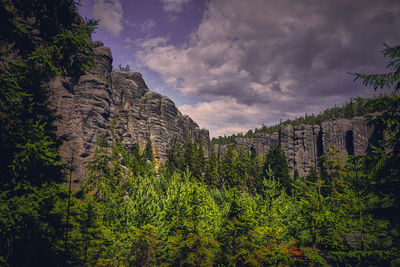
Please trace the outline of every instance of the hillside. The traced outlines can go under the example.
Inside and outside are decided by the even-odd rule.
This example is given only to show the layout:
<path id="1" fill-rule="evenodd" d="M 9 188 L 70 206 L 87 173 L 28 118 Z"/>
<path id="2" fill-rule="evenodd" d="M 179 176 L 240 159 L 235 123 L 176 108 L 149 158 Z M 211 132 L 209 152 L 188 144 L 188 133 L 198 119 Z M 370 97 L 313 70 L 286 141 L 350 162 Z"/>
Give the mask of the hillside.
<path id="1" fill-rule="evenodd" d="M 224 153 L 227 149 L 229 145 L 242 146 L 261 155 L 266 155 L 273 146 L 281 148 L 287 159 L 291 175 L 293 175 L 296 170 L 300 176 L 306 176 L 313 167 L 317 167 L 320 157 L 325 154 L 329 147 L 333 145 L 340 151 L 342 156 L 353 155 L 369 155 L 372 151 L 371 145 L 377 145 L 382 138 L 381 133 L 377 132 L 371 124 L 368 119 L 372 114 L 378 110 L 364 104 L 368 99 L 358 98 L 353 101 L 340 107 L 336 107 L 325 110 L 318 115 L 312 115 L 303 117 L 293 120 L 287 120 L 279 124 L 268 127 L 264 126 L 260 129 L 250 130 L 245 134 L 241 134 L 216 138 L 213 138 L 211 142 L 218 153 Z M 390 96 L 383 96 L 376 99 L 389 100 Z M 399 99 L 398 95 L 392 95 L 395 99 Z"/>
<path id="2" fill-rule="evenodd" d="M 233 143 L 234 138 L 249 138 L 254 137 L 255 134 L 263 133 L 270 134 L 275 133 L 279 131 L 280 126 L 289 125 L 295 126 L 304 125 L 320 125 L 322 122 L 327 121 L 339 119 L 350 119 L 356 117 L 365 117 L 370 114 L 374 112 L 374 110 L 364 105 L 367 99 L 359 97 L 354 99 L 351 99 L 349 103 L 345 103 L 342 107 L 336 107 L 328 108 L 317 115 L 311 114 L 306 114 L 303 116 L 292 120 L 288 119 L 277 124 L 269 126 L 264 125 L 260 128 L 250 129 L 247 133 L 243 134 L 241 133 L 228 136 L 222 136 L 215 138 L 211 140 L 212 144 L 226 144 Z"/>
<path id="3" fill-rule="evenodd" d="M 83 20 L 77 13 L 78 1 L 62 0 L 2 0 L 0 7 L 0 266 L 398 266 L 400 262 L 400 99 L 397 94 L 400 89 L 400 46 L 386 46 L 382 54 L 389 59 L 389 72 L 384 74 L 353 74 L 366 85 L 371 85 L 377 90 L 387 87 L 394 90 L 392 95 L 359 100 L 342 108 L 333 108 L 317 116 L 310 116 L 253 131 L 247 134 L 214 140 L 211 146 L 207 130 L 201 129 L 190 117 L 182 115 L 170 98 L 151 91 L 139 72 L 112 71 L 112 52 L 99 41 L 92 42 L 91 37 L 98 24 L 97 20 Z"/>

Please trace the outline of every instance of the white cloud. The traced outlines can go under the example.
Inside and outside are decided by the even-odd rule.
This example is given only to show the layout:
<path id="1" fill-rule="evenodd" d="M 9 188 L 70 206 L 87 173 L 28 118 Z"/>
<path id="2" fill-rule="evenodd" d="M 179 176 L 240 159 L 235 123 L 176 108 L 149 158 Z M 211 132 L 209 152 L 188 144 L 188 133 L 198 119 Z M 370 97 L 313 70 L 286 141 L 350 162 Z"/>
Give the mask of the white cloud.
<path id="1" fill-rule="evenodd" d="M 309 114 L 346 101 L 352 96 L 367 95 L 367 90 L 359 83 L 354 83 L 348 72 L 381 72 L 384 66 L 381 55 L 382 43 L 396 44 L 400 42 L 399 36 L 393 34 L 400 26 L 400 2 L 388 0 L 364 0 L 363 5 L 359 5 L 357 0 L 298 1 L 286 0 L 211 0 L 208 5 L 204 16 L 199 26 L 189 37 L 187 42 L 180 46 L 171 45 L 165 37 L 154 38 L 143 43 L 137 55 L 144 65 L 160 74 L 164 82 L 186 94 L 209 101 L 195 106 L 181 106 L 184 110 L 203 126 L 215 130 L 239 128 L 245 124 L 235 123 L 234 119 L 248 121 L 249 128 L 279 119 L 276 115 L 283 119 L 307 112 Z M 208 112 L 209 105 L 220 112 Z M 182 3 L 187 1 L 162 1 L 173 3 Z M 231 115 L 242 112 L 241 116 Z"/>
<path id="2" fill-rule="evenodd" d="M 167 12 L 173 12 L 178 13 L 182 11 L 183 10 L 183 6 L 191 1 L 192 0 L 160 0 L 160 1 L 163 5 L 163 9 Z"/>
<path id="3" fill-rule="evenodd" d="M 152 30 L 156 25 L 155 21 L 151 19 L 148 19 L 148 20 L 140 24 L 140 28 L 142 32 L 148 34 L 148 35 L 150 34 Z"/>
<path id="4" fill-rule="evenodd" d="M 148 38 L 151 34 L 153 29 L 156 25 L 156 24 L 155 20 L 151 19 L 145 20 L 144 22 L 140 23 L 133 23 L 128 20 L 130 19 L 126 19 L 122 22 L 127 25 L 138 29 L 143 33 L 144 33 L 148 36 L 145 38 Z"/>
<path id="5" fill-rule="evenodd" d="M 157 47 L 166 45 L 167 41 L 168 43 L 168 38 L 162 37 L 158 37 L 154 38 L 148 39 L 141 43 L 141 47 L 144 49 L 153 49 Z"/>
<path id="6" fill-rule="evenodd" d="M 235 99 L 229 98 L 199 103 L 195 105 L 191 105 L 185 104 L 177 107 L 182 113 L 188 115 L 196 121 L 200 127 L 210 129 L 211 137 L 215 137 L 226 134 L 227 135 L 234 133 L 243 132 L 243 133 L 256 126 L 260 126 L 266 119 L 274 123 L 279 121 L 280 116 L 284 115 L 279 112 L 279 110 L 272 111 L 267 114 L 266 115 L 264 106 L 256 105 L 250 106 L 237 103 Z"/>
<path id="7" fill-rule="evenodd" d="M 123 41 L 129 44 L 135 45 L 137 42 L 138 41 L 132 40 L 132 39 L 128 37 L 129 38 L 127 38 Z"/>
<path id="8" fill-rule="evenodd" d="M 99 27 L 114 35 L 114 36 L 118 36 L 123 29 L 122 19 L 123 17 L 123 12 L 122 5 L 120 0 L 94 0 L 93 9 L 93 15 L 95 19 L 100 19 Z"/>

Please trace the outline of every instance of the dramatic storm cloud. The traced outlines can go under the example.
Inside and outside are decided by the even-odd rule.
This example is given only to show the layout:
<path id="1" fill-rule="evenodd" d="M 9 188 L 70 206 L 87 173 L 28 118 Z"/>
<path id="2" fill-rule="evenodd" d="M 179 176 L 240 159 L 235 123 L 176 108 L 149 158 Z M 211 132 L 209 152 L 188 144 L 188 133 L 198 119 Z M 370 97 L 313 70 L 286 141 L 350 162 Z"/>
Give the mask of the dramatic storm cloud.
<path id="1" fill-rule="evenodd" d="M 189 114 L 203 126 L 214 130 L 213 135 L 230 132 L 234 129 L 252 128 L 263 123 L 277 122 L 281 118 L 290 118 L 306 113 L 317 112 L 326 107 L 345 102 L 352 96 L 367 95 L 367 91 L 362 85 L 355 83 L 348 72 L 380 72 L 385 64 L 380 53 L 383 48 L 382 43 L 398 44 L 400 40 L 398 33 L 400 26 L 400 1 L 353 0 L 305 1 L 283 0 L 216 0 L 210 2 L 199 26 L 183 45 L 173 45 L 168 43 L 168 39 L 158 37 L 143 43 L 137 55 L 146 66 L 160 74 L 164 82 L 185 94 L 206 100 L 194 105 L 181 105 L 183 112 Z"/>
<path id="2" fill-rule="evenodd" d="M 202 126 L 211 130 L 212 137 L 276 123 L 281 119 L 294 118 L 305 114 L 318 113 L 326 108 L 342 104 L 352 97 L 373 95 L 373 90 L 367 89 L 359 82 L 354 82 L 349 72 L 361 72 L 372 73 L 385 71 L 386 62 L 382 56 L 383 44 L 400 45 L 400 0 L 394 0 L 221 0 L 83 0 L 82 15 L 101 19 L 99 29 L 92 39 L 101 40 L 113 50 L 114 66 L 130 64 L 132 70 L 141 72 L 150 88 L 168 96 L 178 104 L 183 113 L 188 114 Z"/>

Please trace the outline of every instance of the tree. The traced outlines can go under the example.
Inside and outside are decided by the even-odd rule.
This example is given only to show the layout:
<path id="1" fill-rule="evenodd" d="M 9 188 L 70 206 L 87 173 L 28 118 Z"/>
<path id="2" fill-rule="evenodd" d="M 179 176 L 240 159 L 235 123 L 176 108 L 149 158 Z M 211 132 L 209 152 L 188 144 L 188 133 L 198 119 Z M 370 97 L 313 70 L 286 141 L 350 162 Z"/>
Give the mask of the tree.
<path id="1" fill-rule="evenodd" d="M 74 243 L 75 249 L 78 253 L 78 257 L 81 265 L 88 266 L 93 266 L 107 260 L 106 246 L 110 244 L 111 238 L 110 233 L 103 223 L 103 212 L 102 205 L 94 199 L 93 194 L 87 194 L 83 200 L 79 203 L 79 212 L 77 218 L 77 227 L 71 235 L 75 238 Z"/>
<path id="2" fill-rule="evenodd" d="M 394 46 L 384 45 L 383 55 L 389 59 L 387 67 L 393 70 L 383 74 L 368 74 L 352 73 L 357 81 L 360 78 L 365 86 L 372 86 L 375 90 L 387 88 L 393 90 L 394 94 L 387 97 L 378 97 L 369 99 L 363 104 L 368 108 L 375 110 L 377 112 L 370 115 L 371 122 L 385 137 L 378 147 L 373 147 L 373 155 L 369 157 L 367 162 L 373 183 L 373 189 L 381 198 L 381 205 L 374 210 L 375 215 L 379 218 L 384 218 L 389 220 L 392 226 L 397 231 L 392 231 L 392 235 L 394 239 L 392 248 L 399 261 L 400 235 L 400 197 L 398 193 L 400 190 L 400 126 L 400 99 L 398 95 L 400 88 L 400 45 Z"/>
<path id="3" fill-rule="evenodd" d="M 220 163 L 216 154 L 212 145 L 208 157 L 206 161 L 205 183 L 212 186 L 219 186 L 221 185 L 219 173 L 220 171 Z"/>
<path id="4" fill-rule="evenodd" d="M 230 206 L 223 218 L 222 225 L 222 231 L 220 234 L 219 240 L 221 243 L 221 250 L 222 254 L 220 257 L 220 264 L 231 266 L 242 265 L 246 259 L 242 255 L 247 253 L 248 249 L 246 246 L 246 239 L 249 232 L 255 228 L 255 223 L 251 206 L 250 198 L 247 197 L 240 194 L 237 188 L 233 188 L 230 193 Z"/>
<path id="5" fill-rule="evenodd" d="M 156 266 L 158 259 L 157 254 L 160 248 L 160 238 L 159 233 L 157 228 L 150 224 L 147 224 L 139 228 L 133 227 L 129 228 L 127 233 L 123 233 L 122 236 L 119 249 L 120 250 L 120 254 L 118 262 L 120 262 L 125 266 Z"/>
<path id="6" fill-rule="evenodd" d="M 64 180 L 63 169 L 58 151 L 62 140 L 56 136 L 55 122 L 58 118 L 50 103 L 49 81 L 59 75 L 68 75 L 76 79 L 94 63 L 90 53 L 90 34 L 94 28 L 90 25 L 79 23 L 77 19 L 75 1 L 39 1 L 1 1 L 0 6 L 0 37 L 2 41 L 0 49 L 0 171 L 1 175 L 0 192 L 0 265 L 56 265 L 60 260 L 60 252 L 55 245 L 64 238 L 62 217 L 65 211 L 54 210 L 59 201 L 65 201 L 68 195 L 63 184 Z"/>
<path id="7" fill-rule="evenodd" d="M 130 72 L 131 70 L 129 65 L 128 64 L 124 67 L 120 64 L 119 63 L 118 69 L 119 71 L 126 72 Z"/>
<path id="8" fill-rule="evenodd" d="M 214 231 L 218 228 L 217 221 L 217 214 L 215 202 L 204 186 L 192 180 L 191 182 L 189 170 L 183 178 L 175 174 L 173 178 L 169 183 L 164 206 L 162 213 L 162 226 L 164 237 L 164 243 L 162 253 L 163 261 L 176 266 L 212 266 L 215 256 L 215 252 L 218 248 L 218 244 L 215 240 L 214 235 Z"/>
<path id="9" fill-rule="evenodd" d="M 289 173 L 289 169 L 285 154 L 283 152 L 279 147 L 274 147 L 269 150 L 269 151 L 266 157 L 266 160 L 264 166 L 264 173 L 266 173 L 270 166 L 275 178 L 278 179 L 281 184 L 286 191 L 286 192 L 290 193 L 291 189 L 291 181 L 292 183 Z"/>
<path id="10" fill-rule="evenodd" d="M 152 143 L 150 139 L 149 139 L 146 144 L 145 148 L 142 154 L 142 159 L 146 161 L 148 160 L 149 161 L 152 163 L 154 163 L 154 156 L 153 152 Z"/>

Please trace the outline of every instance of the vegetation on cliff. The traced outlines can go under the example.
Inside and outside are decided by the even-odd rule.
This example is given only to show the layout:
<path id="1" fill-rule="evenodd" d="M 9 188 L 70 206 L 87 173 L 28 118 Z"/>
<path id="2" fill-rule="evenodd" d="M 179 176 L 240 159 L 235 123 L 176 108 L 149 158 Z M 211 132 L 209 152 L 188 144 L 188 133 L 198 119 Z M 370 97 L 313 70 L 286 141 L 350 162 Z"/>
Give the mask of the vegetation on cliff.
<path id="1" fill-rule="evenodd" d="M 241 133 L 228 136 L 220 136 L 211 140 L 212 144 L 229 144 L 234 143 L 235 138 L 251 138 L 258 134 L 264 133 L 265 134 L 270 134 L 278 132 L 280 127 L 286 125 L 290 125 L 297 126 L 305 124 L 308 125 L 319 125 L 323 122 L 336 119 L 349 119 L 360 116 L 372 116 L 372 114 L 379 111 L 377 107 L 366 104 L 371 99 L 367 98 L 357 97 L 344 104 L 340 107 L 336 106 L 322 111 L 319 115 L 308 114 L 292 120 L 288 119 L 277 124 L 269 126 L 264 125 L 260 128 L 255 128 L 254 130 L 250 130 L 244 134 Z M 397 94 L 388 95 L 382 94 L 381 96 L 373 98 L 383 101 L 390 101 L 390 99 L 399 100 L 399 95 Z"/>
<path id="2" fill-rule="evenodd" d="M 53 266 L 62 261 L 57 252 L 57 242 L 63 238 L 63 210 L 59 205 L 64 202 L 66 190 L 64 184 L 63 167 L 60 160 L 58 149 L 62 140 L 56 136 L 54 123 L 57 119 L 55 111 L 49 103 L 50 93 L 46 84 L 56 75 L 69 75 L 76 78 L 83 71 L 91 66 L 90 47 L 90 34 L 93 30 L 93 22 L 86 24 L 80 23 L 75 11 L 74 1 L 9 1 L 5 0 L 0 2 L 0 126 L 0 171 L 1 175 L 0 186 L 0 265 L 22 266 L 27 265 L 41 265 L 44 261 Z"/>
<path id="3" fill-rule="evenodd" d="M 62 139 L 56 136 L 54 124 L 57 118 L 49 102 L 48 81 L 56 75 L 66 75 L 76 78 L 92 65 L 90 34 L 94 28 L 95 22 L 82 23 L 76 14 L 74 1 L 12 1 L 2 0 L 0 8 L 1 25 L 0 102 L 0 174 L 0 264 L 7 266 L 57 266 L 62 265 L 85 266 L 223 266 L 305 265 L 384 266 L 400 264 L 399 199 L 400 155 L 399 98 L 395 95 L 357 101 L 357 110 L 377 111 L 371 115 L 371 122 L 387 136 L 373 151 L 372 155 L 342 157 L 335 148 L 331 147 L 307 177 L 289 176 L 286 159 L 279 148 L 271 149 L 267 155 L 259 155 L 240 147 L 229 146 L 226 153 L 220 154 L 213 150 L 205 152 L 202 142 L 188 142 L 184 144 L 171 144 L 167 162 L 156 171 L 151 143 L 142 151 L 136 146 L 127 151 L 114 132 L 115 122 L 110 127 L 111 136 L 99 135 L 93 160 L 87 167 L 86 178 L 78 192 L 72 192 L 66 187 L 67 175 L 73 175 L 74 163 L 62 165 L 58 152 Z M 390 59 L 389 67 L 395 69 L 391 73 L 379 75 L 355 74 L 357 78 L 376 88 L 389 87 L 399 90 L 400 60 L 400 47 L 387 46 L 383 54 Z"/>

